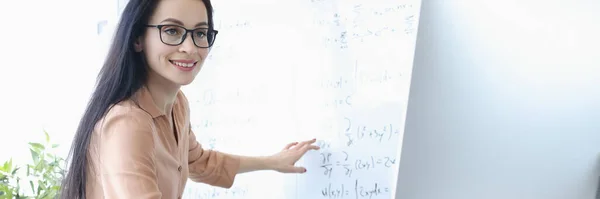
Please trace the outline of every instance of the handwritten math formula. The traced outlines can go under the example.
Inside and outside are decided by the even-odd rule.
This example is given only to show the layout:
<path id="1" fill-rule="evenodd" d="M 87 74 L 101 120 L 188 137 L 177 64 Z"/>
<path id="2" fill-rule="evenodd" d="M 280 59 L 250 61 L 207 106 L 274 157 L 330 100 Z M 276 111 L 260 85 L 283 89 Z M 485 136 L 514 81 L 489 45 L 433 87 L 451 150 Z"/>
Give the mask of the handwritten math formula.
<path id="1" fill-rule="evenodd" d="M 247 197 L 249 191 L 247 187 L 233 187 L 229 189 L 219 188 L 215 187 L 211 187 L 207 185 L 201 184 L 194 184 L 195 182 L 191 181 L 187 183 L 190 184 L 184 191 L 184 198 L 207 199 L 219 199 L 223 198 L 236 199 L 243 199 Z"/>
<path id="2" fill-rule="evenodd" d="M 316 143 L 321 149 L 318 154 L 318 158 L 313 160 L 318 164 L 318 169 L 311 180 L 324 182 L 319 184 L 322 188 L 313 190 L 319 193 L 320 198 L 326 198 L 330 199 L 339 198 L 389 198 L 392 191 L 390 187 L 389 178 L 393 170 L 397 168 L 399 162 L 396 151 L 391 146 L 395 146 L 398 140 L 396 139 L 399 131 L 394 129 L 392 124 L 379 128 L 381 132 L 388 132 L 387 134 L 383 133 L 379 133 L 375 130 L 367 131 L 360 130 L 359 136 L 353 140 L 351 145 L 346 140 L 344 145 L 340 146 L 327 141 L 319 141 Z M 366 139 L 367 137 L 376 142 L 364 143 L 360 143 L 359 137 Z M 364 125 L 356 125 L 363 129 L 375 129 Z M 393 135 L 391 139 L 389 135 Z"/>
<path id="3" fill-rule="evenodd" d="M 352 177 L 353 172 L 356 171 L 377 169 L 381 168 L 385 169 L 390 168 L 396 164 L 396 158 L 388 156 L 380 156 L 372 155 L 368 157 L 360 158 L 356 158 L 350 157 L 349 153 L 343 150 L 340 154 L 336 154 L 331 152 L 321 152 L 320 155 L 322 157 L 321 166 L 320 166 L 323 170 L 323 174 L 329 178 L 331 178 L 333 172 L 339 172 L 343 175 L 347 177 Z"/>
<path id="4" fill-rule="evenodd" d="M 377 196 L 384 196 L 388 195 L 391 191 L 389 187 L 382 186 L 382 185 L 376 182 L 368 184 L 360 181 L 359 179 L 355 179 L 353 184 L 342 184 L 336 185 L 330 182 L 325 188 L 321 189 L 321 195 L 325 198 L 331 199 L 344 198 L 357 198 L 355 199 L 363 198 L 367 198 L 371 199 L 373 198 L 377 198 Z"/>
<path id="5" fill-rule="evenodd" d="M 314 19 L 313 24 L 320 26 L 333 32 L 323 38 L 323 43 L 329 47 L 338 48 L 342 50 L 351 48 L 351 42 L 368 42 L 370 38 L 399 33 L 408 35 L 412 35 L 416 31 L 415 23 L 416 25 L 415 15 L 417 6 L 409 3 L 401 4 L 389 4 L 381 6 L 372 6 L 376 4 L 360 3 L 348 4 L 344 7 L 331 8 L 329 5 L 333 1 L 321 0 L 313 0 L 311 3 L 321 8 L 317 11 L 325 14 L 319 14 L 319 17 Z M 377 23 L 377 21 L 386 21 L 390 18 L 394 18 L 403 23 Z"/>

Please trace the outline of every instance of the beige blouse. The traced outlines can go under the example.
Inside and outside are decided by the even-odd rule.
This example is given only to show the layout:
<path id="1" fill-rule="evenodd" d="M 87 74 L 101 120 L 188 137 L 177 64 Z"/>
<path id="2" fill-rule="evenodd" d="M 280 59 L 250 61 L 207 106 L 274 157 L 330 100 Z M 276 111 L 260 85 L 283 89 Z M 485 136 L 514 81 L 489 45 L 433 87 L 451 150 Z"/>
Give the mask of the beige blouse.
<path id="1" fill-rule="evenodd" d="M 144 86 L 130 99 L 122 102 L 112 107 L 104 118 L 97 124 L 92 136 L 90 147 L 88 152 L 90 161 L 87 174 L 87 199 L 123 199 L 127 198 L 144 199 L 171 199 L 180 198 L 184 190 L 188 177 L 195 182 L 201 182 L 216 186 L 227 188 L 231 187 L 239 167 L 240 160 L 230 155 L 216 151 L 204 150 L 191 130 L 188 101 L 182 92 L 178 92 L 173 108 L 174 129 L 155 104 L 148 90 Z"/>

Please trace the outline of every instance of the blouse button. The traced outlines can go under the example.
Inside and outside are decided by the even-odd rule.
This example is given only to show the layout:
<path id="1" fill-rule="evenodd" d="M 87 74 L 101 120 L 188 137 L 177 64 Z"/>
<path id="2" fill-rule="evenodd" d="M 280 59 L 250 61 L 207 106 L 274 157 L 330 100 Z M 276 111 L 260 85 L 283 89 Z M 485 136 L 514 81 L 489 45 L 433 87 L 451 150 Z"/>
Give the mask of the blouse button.
<path id="1" fill-rule="evenodd" d="M 182 168 L 180 165 L 178 168 L 179 173 L 180 171 L 181 173 Z"/>

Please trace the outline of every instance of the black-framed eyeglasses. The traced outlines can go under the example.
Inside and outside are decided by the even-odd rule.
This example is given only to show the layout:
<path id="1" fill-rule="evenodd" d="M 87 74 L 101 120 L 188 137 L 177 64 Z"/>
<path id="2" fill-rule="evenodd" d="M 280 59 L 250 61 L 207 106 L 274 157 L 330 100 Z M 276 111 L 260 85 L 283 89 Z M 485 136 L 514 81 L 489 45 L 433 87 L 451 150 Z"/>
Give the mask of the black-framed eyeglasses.
<path id="1" fill-rule="evenodd" d="M 167 45 L 175 46 L 179 45 L 183 43 L 187 37 L 188 33 L 191 33 L 193 42 L 197 47 L 202 48 L 211 48 L 219 31 L 208 28 L 187 29 L 181 26 L 177 25 L 145 25 L 148 27 L 154 27 L 158 29 L 161 41 L 162 42 Z"/>

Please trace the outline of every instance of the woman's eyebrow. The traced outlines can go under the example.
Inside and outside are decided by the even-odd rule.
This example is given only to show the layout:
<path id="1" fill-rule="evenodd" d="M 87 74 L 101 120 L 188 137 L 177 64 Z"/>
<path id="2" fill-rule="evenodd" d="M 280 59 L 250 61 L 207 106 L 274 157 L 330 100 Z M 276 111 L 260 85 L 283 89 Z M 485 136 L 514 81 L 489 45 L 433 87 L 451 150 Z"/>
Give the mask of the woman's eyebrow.
<path id="1" fill-rule="evenodd" d="M 208 26 L 208 23 L 206 22 L 200 22 L 196 24 L 195 27 L 202 26 Z"/>
<path id="2" fill-rule="evenodd" d="M 169 22 L 174 23 L 178 25 L 184 26 L 184 24 L 179 20 L 172 18 L 168 18 L 164 20 L 159 23 Z M 195 27 L 204 26 L 208 26 L 208 23 L 206 22 L 200 22 L 196 24 Z"/>
<path id="3" fill-rule="evenodd" d="M 164 20 L 159 23 L 169 22 L 174 23 L 175 23 L 175 24 L 183 26 L 184 24 L 179 20 L 172 18 L 168 18 Z"/>

